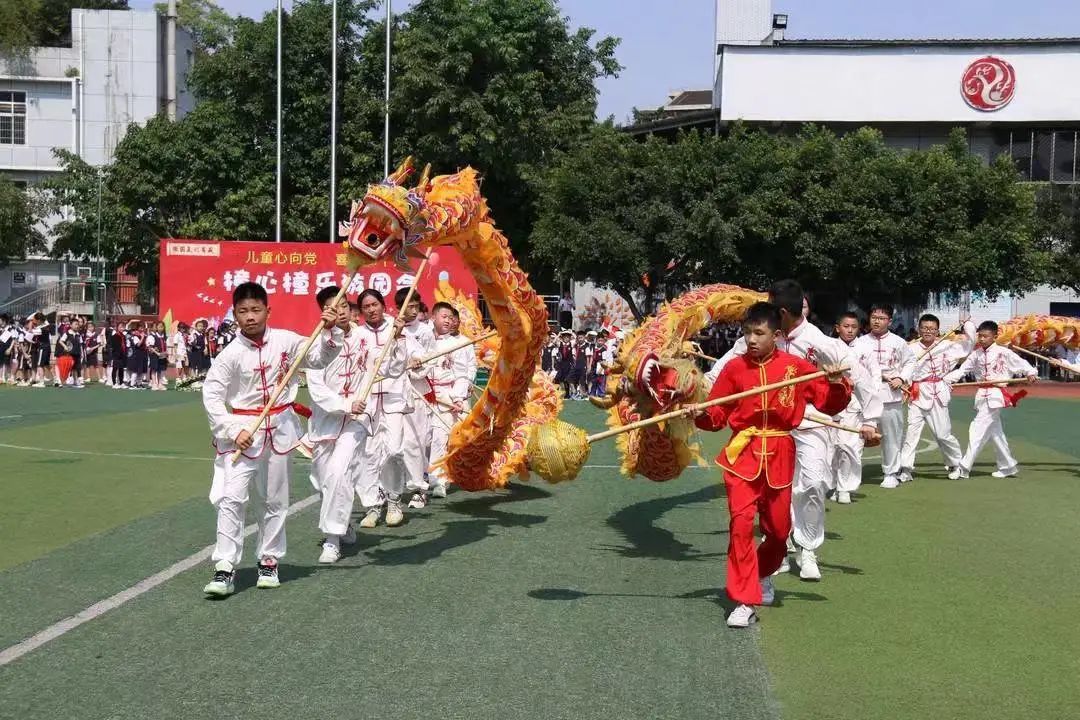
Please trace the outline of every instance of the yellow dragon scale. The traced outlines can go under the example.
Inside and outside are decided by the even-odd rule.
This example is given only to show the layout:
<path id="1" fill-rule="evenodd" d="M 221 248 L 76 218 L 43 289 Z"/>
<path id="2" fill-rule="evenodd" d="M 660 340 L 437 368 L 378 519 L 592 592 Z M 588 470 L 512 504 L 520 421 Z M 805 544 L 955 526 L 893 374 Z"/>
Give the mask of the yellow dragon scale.
<path id="1" fill-rule="evenodd" d="M 528 391 L 528 399 L 523 412 L 514 422 L 510 432 L 494 455 L 488 474 L 491 487 L 502 487 L 515 476 L 524 479 L 528 478 L 526 447 L 532 428 L 553 421 L 561 412 L 563 403 L 560 393 L 546 372 L 535 370 Z M 449 285 L 446 281 L 441 281 L 436 291 L 436 299 L 448 303 L 458 310 L 461 320 L 461 332 L 468 337 L 478 337 L 486 332 L 480 311 L 475 302 Z M 482 341 L 475 346 L 478 364 L 491 371 L 501 346 L 501 340 L 497 335 Z"/>
<path id="2" fill-rule="evenodd" d="M 493 226 L 479 190 L 476 171 L 467 168 L 454 175 L 435 177 L 427 194 L 430 230 L 422 239 L 421 244 L 451 244 L 457 247 L 486 300 L 494 323 L 502 341 L 485 391 L 468 415 L 453 428 L 443 464 L 451 481 L 467 491 L 504 487 L 516 469 L 506 460 L 504 444 L 509 443 L 509 452 L 524 452 L 525 438 L 514 432 L 516 422 L 523 413 L 542 346 L 546 339 L 547 309 L 512 256 L 505 236 Z"/>

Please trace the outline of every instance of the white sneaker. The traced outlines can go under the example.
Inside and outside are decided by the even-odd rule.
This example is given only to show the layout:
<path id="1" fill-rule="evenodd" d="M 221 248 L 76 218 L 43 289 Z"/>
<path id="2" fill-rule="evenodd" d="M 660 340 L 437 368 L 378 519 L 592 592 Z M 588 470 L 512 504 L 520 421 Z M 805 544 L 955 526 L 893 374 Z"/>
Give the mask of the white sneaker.
<path id="1" fill-rule="evenodd" d="M 215 572 L 211 581 L 203 589 L 204 594 L 215 597 L 225 597 L 235 592 L 233 568 L 231 564 L 226 561 L 219 561 L 215 567 Z"/>
<path id="2" fill-rule="evenodd" d="M 781 575 L 790 573 L 791 568 L 789 556 L 785 555 L 784 559 L 782 561 L 780 566 L 773 574 L 773 576 Z"/>
<path id="3" fill-rule="evenodd" d="M 851 504 L 852 501 L 850 492 L 846 491 L 838 491 L 836 497 L 837 503 L 842 504 Z"/>
<path id="4" fill-rule="evenodd" d="M 258 577 L 256 587 L 260 589 L 273 589 L 280 587 L 280 581 L 278 573 L 278 565 L 276 560 L 272 558 L 266 558 L 258 563 L 257 568 Z"/>
<path id="5" fill-rule="evenodd" d="M 991 473 L 991 476 L 995 478 L 1004 478 L 1013 477 L 1018 475 L 1018 467 L 1014 467 L 1009 469 L 1003 470 L 998 470 Z"/>
<path id="6" fill-rule="evenodd" d="M 431 496 L 435 498 L 447 498 L 447 489 L 445 484 L 438 483 L 433 486 L 431 492 Z"/>
<path id="7" fill-rule="evenodd" d="M 757 621 L 757 617 L 752 607 L 748 605 L 740 604 L 730 613 L 727 619 L 727 626 L 733 628 L 744 628 Z"/>
<path id="8" fill-rule="evenodd" d="M 377 526 L 381 513 L 381 507 L 374 507 L 369 509 L 359 524 L 361 528 L 374 528 Z"/>
<path id="9" fill-rule="evenodd" d="M 903 470 L 899 477 L 899 483 L 908 483 L 912 481 L 913 477 L 911 472 L 907 470 Z"/>
<path id="10" fill-rule="evenodd" d="M 957 480 L 961 478 L 962 472 L 961 467 L 955 467 L 950 469 L 947 476 L 949 480 Z"/>
<path id="11" fill-rule="evenodd" d="M 357 535 L 355 529 L 351 523 L 347 528 L 346 533 L 341 538 L 341 545 L 354 545 L 357 541 Z"/>
<path id="12" fill-rule="evenodd" d="M 770 606 L 775 602 L 775 589 L 771 577 L 760 578 L 762 597 L 761 605 Z"/>
<path id="13" fill-rule="evenodd" d="M 404 519 L 404 515 L 401 509 L 400 503 L 396 501 L 388 501 L 387 504 L 386 519 L 385 519 L 387 527 L 395 527 L 401 525 Z"/>
<path id="14" fill-rule="evenodd" d="M 426 495 L 421 492 L 417 492 L 412 497 L 408 505 L 409 508 L 420 509 L 425 507 L 427 503 Z"/>
<path id="15" fill-rule="evenodd" d="M 818 581 L 822 578 L 815 553 L 811 550 L 801 549 L 797 558 L 797 562 L 800 569 L 799 575 L 802 580 L 809 581 Z"/>
<path id="16" fill-rule="evenodd" d="M 894 489 L 899 487 L 899 481 L 897 477 L 889 475 L 885 477 L 880 484 L 881 489 Z"/>
<path id="17" fill-rule="evenodd" d="M 340 548 L 337 542 L 333 542 L 326 540 L 323 544 L 321 553 L 318 559 L 318 564 L 332 564 L 336 562 L 340 559 L 341 553 Z"/>

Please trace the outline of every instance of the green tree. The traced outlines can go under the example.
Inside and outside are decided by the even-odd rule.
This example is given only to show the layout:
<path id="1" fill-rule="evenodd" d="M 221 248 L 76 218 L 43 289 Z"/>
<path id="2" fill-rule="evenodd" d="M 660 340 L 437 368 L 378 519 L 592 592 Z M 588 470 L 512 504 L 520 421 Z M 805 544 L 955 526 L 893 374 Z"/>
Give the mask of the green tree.
<path id="1" fill-rule="evenodd" d="M 1080 185 L 1044 184 L 1035 187 L 1034 192 L 1036 207 L 1036 236 L 1053 254 L 1049 267 L 1050 283 L 1057 287 L 1067 287 L 1080 292 Z"/>
<path id="2" fill-rule="evenodd" d="M 0 0 L 0 59 L 17 58 L 25 54 L 27 50 L 35 44 L 41 8 L 41 0 Z"/>
<path id="3" fill-rule="evenodd" d="M 436 172 L 451 172 L 467 164 L 476 167 L 485 177 L 484 189 L 495 218 L 523 257 L 534 218 L 535 193 L 529 181 L 539 175 L 556 152 L 574 147 L 594 124 L 597 96 L 596 79 L 615 75 L 620 69 L 614 56 L 618 40 L 609 37 L 594 41 L 591 28 L 571 29 L 552 0 L 421 0 L 398 18 L 393 37 L 391 111 L 393 156 L 415 155 L 422 162 L 431 162 Z M 364 142 L 381 122 L 384 54 L 383 25 L 364 35 L 360 72 L 348 89 L 349 105 L 370 118 L 358 137 L 350 137 L 350 142 Z"/>
<path id="4" fill-rule="evenodd" d="M 614 40 L 591 41 L 591 30 L 570 31 L 551 0 L 423 0 L 395 19 L 393 116 L 394 160 L 410 153 L 445 173 L 469 162 L 484 173 L 495 216 L 520 249 L 528 243 L 535 192 L 530 182 L 554 159 L 556 150 L 573 148 L 594 122 L 597 77 L 614 72 Z M 173 235 L 261 240 L 274 239 L 276 97 L 275 92 L 276 15 L 268 12 L 261 20 L 238 18 L 230 25 L 229 37 L 196 63 L 189 82 L 200 104 L 178 123 L 159 118 L 127 131 L 103 177 L 108 256 L 154 277 L 158 237 Z M 284 26 L 283 238 L 289 240 L 329 240 L 328 215 L 331 60 L 330 43 L 331 7 L 329 0 L 296 0 Z M 383 30 L 370 19 L 376 0 L 339 3 L 338 71 L 340 87 L 337 216 L 344 220 L 350 202 L 382 176 L 383 99 Z M 58 226 L 58 252 L 92 256 L 97 236 L 84 230 L 83 217 L 96 217 L 97 174 L 74 158 L 61 153 L 66 173 L 49 184 L 57 189 L 54 209 L 75 208 L 75 218 Z"/>
<path id="5" fill-rule="evenodd" d="M 824 128 L 809 126 L 793 137 L 735 128 L 724 138 L 687 133 L 669 143 L 652 138 L 640 143 L 602 126 L 578 150 L 563 155 L 540 185 L 539 219 L 533 235 L 536 257 L 553 265 L 561 275 L 588 279 L 613 288 L 638 312 L 637 298 L 647 313 L 655 296 L 672 297 L 690 284 L 729 282 L 759 288 L 776 278 L 795 277 L 812 293 L 824 317 L 853 301 L 865 304 L 878 299 L 911 306 L 924 302 L 929 292 L 977 290 L 989 294 L 1027 291 L 1048 279 L 1053 249 L 1036 232 L 1032 192 L 1016 180 L 1015 169 L 1004 159 L 987 166 L 969 152 L 962 132 L 955 133 L 946 145 L 922 152 L 899 152 L 886 146 L 879 132 L 866 128 L 839 138 Z"/>
<path id="6" fill-rule="evenodd" d="M 227 44 L 232 35 L 235 20 L 213 0 L 177 0 L 178 24 L 192 32 L 197 50 L 201 54 L 214 50 Z M 157 2 L 154 9 L 163 16 L 167 14 L 168 2 Z"/>
<path id="7" fill-rule="evenodd" d="M 27 255 L 40 252 L 45 248 L 44 239 L 37 221 L 39 210 L 36 192 L 32 190 L 28 191 L 18 187 L 5 176 L 0 175 L 0 268 L 14 261 L 25 259 Z"/>

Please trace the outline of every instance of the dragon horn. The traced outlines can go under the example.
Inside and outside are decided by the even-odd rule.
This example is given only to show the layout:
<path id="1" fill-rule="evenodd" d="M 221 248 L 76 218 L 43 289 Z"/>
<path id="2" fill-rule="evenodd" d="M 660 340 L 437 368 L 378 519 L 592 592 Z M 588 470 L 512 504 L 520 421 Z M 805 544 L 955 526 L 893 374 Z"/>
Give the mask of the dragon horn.
<path id="1" fill-rule="evenodd" d="M 413 169 L 413 160 L 412 156 L 407 156 L 392 174 L 387 177 L 386 181 L 391 184 L 401 186 L 406 179 Z"/>
<path id="2" fill-rule="evenodd" d="M 429 163 L 425 166 L 415 190 L 415 192 L 422 197 L 427 194 L 431 170 L 431 164 Z"/>

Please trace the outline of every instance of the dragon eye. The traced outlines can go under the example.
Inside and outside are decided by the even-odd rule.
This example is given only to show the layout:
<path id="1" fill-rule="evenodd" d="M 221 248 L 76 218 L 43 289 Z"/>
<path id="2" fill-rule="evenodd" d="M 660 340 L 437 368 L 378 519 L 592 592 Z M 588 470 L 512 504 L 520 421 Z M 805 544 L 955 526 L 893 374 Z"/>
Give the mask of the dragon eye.
<path id="1" fill-rule="evenodd" d="M 367 244 L 372 247 L 376 247 L 380 242 L 378 235 L 374 233 L 369 233 L 366 238 Z"/>

